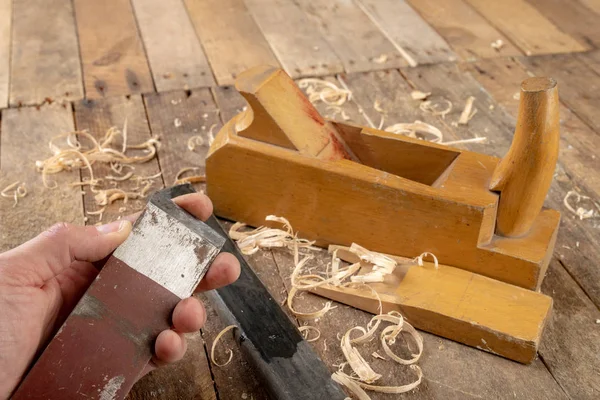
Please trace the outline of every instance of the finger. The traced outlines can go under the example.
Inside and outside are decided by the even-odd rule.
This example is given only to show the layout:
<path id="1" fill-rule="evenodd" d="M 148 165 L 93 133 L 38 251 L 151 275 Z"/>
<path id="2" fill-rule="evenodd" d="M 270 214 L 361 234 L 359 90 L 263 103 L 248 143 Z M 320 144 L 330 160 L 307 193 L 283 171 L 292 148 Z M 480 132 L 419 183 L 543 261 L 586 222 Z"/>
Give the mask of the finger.
<path id="1" fill-rule="evenodd" d="M 215 259 L 204 277 L 201 281 L 196 290 L 197 291 L 203 291 L 215 289 L 225 286 L 234 282 L 237 280 L 240 274 L 240 264 L 236 257 L 229 253 L 221 253 Z"/>
<path id="2" fill-rule="evenodd" d="M 66 223 L 58 223 L 36 237 L 7 253 L 7 258 L 15 261 L 7 263 L 7 269 L 14 268 L 21 270 L 20 276 L 27 278 L 29 282 L 21 282 L 27 284 L 37 284 L 42 283 L 61 273 L 64 269 L 70 267 L 73 261 L 87 261 L 92 262 L 100 260 L 107 256 L 127 238 L 132 228 L 131 222 L 127 220 L 122 220 L 99 226 L 79 226 Z"/>
<path id="3" fill-rule="evenodd" d="M 200 193 L 193 193 L 180 196 L 174 199 L 175 203 L 200 220 L 205 221 L 210 217 L 213 211 L 213 206 L 211 201 L 208 196 Z"/>
<path id="4" fill-rule="evenodd" d="M 187 343 L 183 333 L 178 333 L 172 330 L 165 330 L 160 333 L 157 338 L 155 344 L 155 354 L 153 358 L 154 363 L 159 366 L 178 361 L 184 357 L 187 347 Z"/>
<path id="5" fill-rule="evenodd" d="M 190 297 L 179 302 L 175 308 L 172 315 L 172 320 L 174 329 L 179 332 L 185 333 L 198 332 L 206 322 L 206 312 L 204 307 L 200 301 L 194 297 Z"/>

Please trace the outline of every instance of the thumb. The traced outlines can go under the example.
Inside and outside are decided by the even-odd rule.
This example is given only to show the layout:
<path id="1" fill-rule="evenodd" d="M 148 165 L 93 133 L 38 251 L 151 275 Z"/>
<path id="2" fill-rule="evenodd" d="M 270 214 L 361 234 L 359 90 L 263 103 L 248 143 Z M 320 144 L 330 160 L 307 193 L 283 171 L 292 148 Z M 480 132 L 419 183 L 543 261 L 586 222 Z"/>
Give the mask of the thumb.
<path id="1" fill-rule="evenodd" d="M 98 226 L 79 226 L 66 223 L 60 223 L 53 226 L 33 239 L 6 253 L 6 269 L 16 268 L 29 276 L 40 279 L 44 282 L 60 273 L 63 269 L 68 268 L 75 261 L 85 261 L 92 262 L 100 260 L 106 257 L 127 238 L 132 228 L 131 222 L 127 220 L 121 220 Z"/>

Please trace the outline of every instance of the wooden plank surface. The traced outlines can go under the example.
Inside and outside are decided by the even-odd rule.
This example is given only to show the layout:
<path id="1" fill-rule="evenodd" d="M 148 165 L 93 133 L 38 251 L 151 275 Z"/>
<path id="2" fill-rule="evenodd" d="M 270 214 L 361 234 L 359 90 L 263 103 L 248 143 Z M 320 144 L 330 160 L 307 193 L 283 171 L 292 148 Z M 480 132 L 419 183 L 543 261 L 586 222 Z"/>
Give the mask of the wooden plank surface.
<path id="1" fill-rule="evenodd" d="M 72 4 L 61 0 L 35 0 L 26 2 L 17 1 L 13 2 L 12 27 L 10 95 L 10 106 L 22 104 L 40 104 L 47 101 L 79 99 L 83 97 L 82 76 Z"/>
<path id="2" fill-rule="evenodd" d="M 456 55 L 440 35 L 415 11 L 403 0 L 357 0 L 357 3 L 362 9 L 395 45 L 411 66 L 423 64 L 456 60 Z"/>
<path id="3" fill-rule="evenodd" d="M 242 111 L 243 107 L 247 104 L 245 100 L 234 87 L 228 86 L 224 87 L 220 87 L 212 88 L 212 92 L 219 110 L 223 123 L 225 123 Z"/>
<path id="4" fill-rule="evenodd" d="M 502 55 L 506 56 L 523 54 L 517 47 L 512 44 L 508 38 L 499 31 L 463 0 L 408 0 L 409 4 L 430 24 L 434 27 L 451 46 L 458 56 L 464 60 L 495 57 Z M 491 44 L 498 40 L 502 40 L 504 45 L 499 49 L 492 48 Z"/>
<path id="5" fill-rule="evenodd" d="M 583 51 L 588 48 L 558 28 L 541 14 L 535 7 L 523 0 L 507 0 L 500 2 L 481 0 L 467 0 L 473 7 L 502 32 L 526 54 L 563 53 L 568 52 Z"/>
<path id="6" fill-rule="evenodd" d="M 599 46 L 600 42 L 600 27 L 598 23 L 600 16 L 578 1 L 550 0 L 527 0 L 527 2 L 532 4 L 537 10 L 560 29 L 591 49 Z"/>
<path id="7" fill-rule="evenodd" d="M 463 399 L 493 398 L 497 399 L 526 397 L 537 398 L 566 398 L 541 361 L 537 359 L 531 366 L 524 366 L 478 350 L 422 332 L 425 342 L 424 355 L 418 364 L 423 368 L 425 378 L 421 386 L 409 395 L 417 399 L 434 399 L 438 398 Z M 367 115 L 369 120 L 378 118 L 379 112 L 375 110 L 374 99 L 379 99 L 382 107 L 388 110 L 388 116 L 396 122 L 412 121 L 414 117 L 426 117 L 409 95 L 411 87 L 396 71 L 379 71 L 370 73 L 345 75 L 344 79 L 356 102 L 348 102 L 342 107 L 356 124 L 369 125 L 362 115 Z M 323 340 L 327 340 L 327 352 L 323 351 L 321 339 L 315 343 L 315 348 L 325 360 L 332 360 L 336 364 L 342 360 L 337 333 L 356 325 L 366 323 L 371 317 L 367 314 L 342 304 L 314 323 L 321 331 Z M 385 383 L 407 383 L 412 377 L 406 369 L 373 358 L 367 357 L 377 371 L 384 373 Z M 324 300 L 310 294 L 306 294 L 294 303 L 301 310 L 313 310 L 322 305 Z M 283 252 L 274 252 L 283 277 L 288 276 L 293 265 L 290 255 Z M 314 263 L 322 268 L 328 260 L 328 256 L 319 255 Z M 372 399 L 388 399 L 386 394 L 372 393 Z M 368 356 L 375 348 L 361 348 L 361 354 Z M 326 106 L 317 102 L 319 112 L 325 112 Z M 527 379 L 515 379 L 514 376 L 527 376 Z M 469 365 L 469 368 L 459 368 L 458 365 Z M 453 133 L 448 133 L 448 138 L 455 137 Z M 359 107 L 364 113 L 360 114 Z"/>
<path id="8" fill-rule="evenodd" d="M 130 0 L 112 0 L 98 1 L 74 0 L 78 34 L 83 66 L 84 83 L 86 98 L 91 99 L 112 96 L 150 92 L 154 90 L 153 84 L 145 53 L 137 28 Z"/>
<path id="9" fill-rule="evenodd" d="M 598 14 L 600 14 L 600 0 L 578 0 L 579 2 L 583 4 L 591 10 L 597 13 Z"/>
<path id="10" fill-rule="evenodd" d="M 185 6 L 181 0 L 133 0 L 132 2 L 150 65 L 156 87 L 159 92 L 163 91 L 211 86 L 215 84 L 209 65 L 199 40 L 192 25 Z"/>
<path id="11" fill-rule="evenodd" d="M 265 64 L 278 66 L 279 63 L 270 48 L 262 33 L 249 13 L 243 0 L 185 0 L 188 12 L 208 58 L 218 85 L 231 85 L 239 73 L 257 65 Z"/>
<path id="12" fill-rule="evenodd" d="M 597 112 L 600 102 L 600 76 L 592 69 L 596 68 L 591 58 L 586 58 L 571 54 L 558 54 L 535 57 L 524 57 L 519 59 L 528 69 L 537 75 L 553 76 L 559 83 L 560 87 L 559 97 L 562 101 L 585 122 L 593 128 L 596 132 L 600 132 L 600 116 Z"/>
<path id="13" fill-rule="evenodd" d="M 555 321 L 570 321 L 572 332 L 577 332 L 580 337 L 596 338 L 598 334 L 597 324 L 583 318 L 572 318 L 568 303 L 564 303 L 564 299 L 570 297 L 569 291 L 574 291 L 578 283 L 586 289 L 587 295 L 596 295 L 599 279 L 596 268 L 590 266 L 595 264 L 589 261 L 599 258 L 600 234 L 589 220 L 580 221 L 568 214 L 563 216 L 556 245 L 554 265 L 558 266 L 558 260 L 569 272 L 563 271 L 560 276 L 564 279 L 544 283 L 543 292 L 553 298 L 555 302 L 553 317 Z M 572 366 L 577 365 L 579 370 L 588 372 L 600 369 L 600 359 L 588 357 L 590 347 L 580 340 L 574 340 L 571 332 L 564 329 L 550 329 L 544 333 L 540 354 L 543 359 L 554 359 L 568 353 L 572 360 L 570 365 L 558 363 L 546 364 L 562 389 L 572 398 L 588 398 L 592 388 L 596 387 L 600 381 L 600 376 L 590 373 L 585 376 L 589 383 L 586 388 L 580 387 L 580 377 L 574 376 Z M 421 90 L 445 90 L 450 99 L 452 94 L 472 95 L 477 98 L 475 105 L 485 104 L 482 96 L 489 97 L 470 76 L 459 72 L 457 66 L 440 64 L 416 69 L 407 69 L 402 72 Z M 508 149 L 516 121 L 500 107 L 496 107 L 492 110 L 482 107 L 468 124 L 476 127 L 480 119 L 488 129 L 487 136 L 494 138 L 495 146 L 484 146 L 480 151 L 493 155 L 503 155 Z M 567 192 L 575 187 L 571 179 L 559 164 L 546 204 L 553 208 L 565 211 L 562 202 Z M 582 315 L 597 315 L 598 308 L 589 300 L 580 304 Z M 546 341 L 561 343 L 561 349 L 543 346 Z M 457 129 L 456 133 L 462 137 L 463 131 Z M 582 190 L 583 195 L 589 194 Z"/>
<path id="14" fill-rule="evenodd" d="M 354 2 L 345 0 L 299 0 L 298 3 L 307 16 L 319 27 L 324 39 L 329 43 L 333 52 L 338 55 L 346 72 L 354 72 L 394 68 L 407 65 L 406 61 L 393 45 Z"/>
<path id="15" fill-rule="evenodd" d="M 8 106 L 9 84 L 10 60 L 11 32 L 12 12 L 12 0 L 0 0 L 0 109 Z"/>
<path id="16" fill-rule="evenodd" d="M 316 24 L 308 18 L 294 2 L 285 0 L 245 0 L 248 9 L 264 35 L 273 51 L 286 71 L 292 78 L 330 74 L 344 71 L 342 63 L 334 51 L 323 38 Z"/>
<path id="17" fill-rule="evenodd" d="M 60 133 L 74 131 L 73 118 L 69 107 L 54 104 L 42 106 L 38 109 L 33 107 L 3 110 L 0 131 L 0 191 L 17 180 L 25 183 L 28 194 L 15 205 L 12 198 L 0 197 L 0 252 L 17 246 L 33 237 L 56 222 L 83 223 L 83 207 L 80 189 L 71 187 L 70 183 L 79 181 L 80 175 L 78 170 L 48 176 L 49 183 L 55 182 L 58 186 L 54 189 L 44 188 L 41 173 L 35 170 L 35 162 L 53 156 L 47 146 L 52 137 Z"/>
<path id="18" fill-rule="evenodd" d="M 122 130 L 127 119 L 127 145 L 135 145 L 147 141 L 151 136 L 141 95 L 126 96 L 121 96 L 95 100 L 85 100 L 75 103 L 75 118 L 77 130 L 86 130 L 97 139 L 101 139 L 112 126 Z M 98 216 L 89 216 L 88 224 L 115 220 L 122 216 L 141 210 L 145 205 L 146 199 L 137 199 L 126 202 L 119 200 L 107 206 L 101 222 Z M 154 175 L 160 172 L 158 160 L 155 158 L 146 163 L 140 164 L 133 164 L 135 175 L 145 177 Z M 142 182 L 135 179 L 130 179 L 118 183 L 116 187 L 126 191 L 138 191 L 145 186 Z M 95 194 L 85 187 L 84 204 L 86 212 L 100 210 L 101 206 L 97 205 L 94 199 Z M 116 175 L 107 164 L 97 163 L 92 166 L 95 178 L 103 178 L 107 175 Z M 154 179 L 150 192 L 157 190 L 162 187 L 164 181 L 160 178 Z M 128 150 L 127 155 L 140 155 L 145 154 L 140 150 Z M 113 147 L 120 150 L 122 141 L 120 136 Z M 105 182 L 102 188 L 111 188 L 110 182 Z M 84 179 L 89 176 L 88 171 L 82 171 Z M 124 169 L 122 173 L 126 173 L 129 169 Z"/>

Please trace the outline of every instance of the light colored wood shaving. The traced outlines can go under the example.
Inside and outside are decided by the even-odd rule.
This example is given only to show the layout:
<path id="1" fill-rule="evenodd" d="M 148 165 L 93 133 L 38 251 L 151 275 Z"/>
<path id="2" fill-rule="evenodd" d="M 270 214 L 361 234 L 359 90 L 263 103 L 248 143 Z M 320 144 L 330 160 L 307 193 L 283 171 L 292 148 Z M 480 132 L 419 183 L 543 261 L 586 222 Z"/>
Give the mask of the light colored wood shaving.
<path id="1" fill-rule="evenodd" d="M 587 200 L 597 208 L 600 209 L 600 207 L 597 203 L 592 201 L 588 196 L 581 195 L 576 190 L 570 190 L 565 196 L 563 200 L 564 206 L 572 213 L 577 216 L 581 220 L 593 218 L 597 218 L 599 216 L 598 211 L 591 208 L 587 209 L 576 205 L 583 200 Z M 575 205 L 570 204 L 570 200 L 573 196 L 575 199 Z"/>
<path id="2" fill-rule="evenodd" d="M 351 377 L 340 371 L 336 372 L 332 375 L 332 379 L 336 382 L 346 387 L 360 400 L 372 400 L 364 390 L 368 390 L 382 393 L 395 394 L 405 393 L 419 386 L 422 380 L 423 374 L 421 368 L 416 365 L 412 365 L 409 367 L 417 373 L 417 379 L 413 382 L 409 384 L 398 386 L 377 386 L 364 383 L 355 380 Z"/>
<path id="3" fill-rule="evenodd" d="M 387 359 L 376 352 L 373 352 L 371 355 L 375 358 L 383 360 L 386 360 L 387 362 Z"/>
<path id="4" fill-rule="evenodd" d="M 424 112 L 429 113 L 435 116 L 442 116 L 442 118 L 445 118 L 445 115 L 451 112 L 453 108 L 452 102 L 446 99 L 441 99 L 440 102 L 434 104 L 432 100 L 427 100 L 420 103 L 419 108 Z"/>
<path id="5" fill-rule="evenodd" d="M 204 139 L 203 137 L 199 135 L 195 135 L 195 136 L 190 137 L 187 143 L 187 146 L 190 151 L 194 151 L 195 147 L 199 147 L 204 145 Z"/>
<path id="6" fill-rule="evenodd" d="M 505 45 L 502 39 L 497 39 L 497 40 L 491 43 L 490 46 L 497 51 L 500 51 L 504 46 Z"/>
<path id="7" fill-rule="evenodd" d="M 209 127 L 209 131 L 207 134 L 208 141 L 208 145 L 211 146 L 214 141 L 215 137 L 214 136 L 214 130 L 217 126 L 217 124 L 212 124 L 210 128 Z"/>
<path id="8" fill-rule="evenodd" d="M 380 100 L 376 99 L 374 102 L 373 106 L 375 110 L 376 111 L 380 113 L 384 114 L 387 112 L 382 108 Z"/>
<path id="9" fill-rule="evenodd" d="M 465 106 L 459 118 L 458 123 L 460 125 L 467 125 L 468 123 L 473 117 L 476 113 L 477 111 L 476 107 L 473 111 L 473 104 L 475 100 L 475 96 L 469 96 L 467 100 L 466 101 Z"/>
<path id="10" fill-rule="evenodd" d="M 434 137 L 431 139 L 425 139 L 435 143 L 441 143 L 443 139 L 443 135 L 441 131 L 434 126 L 424 122 L 417 120 L 412 123 L 399 123 L 386 127 L 385 131 L 392 133 L 398 134 L 402 134 L 414 138 L 418 138 L 417 133 L 421 134 L 421 136 L 430 135 Z"/>
<path id="11" fill-rule="evenodd" d="M 411 98 L 414 100 L 426 100 L 431 94 L 431 92 L 424 92 L 417 90 L 415 90 L 411 92 Z"/>
<path id="12" fill-rule="evenodd" d="M 379 64 L 383 64 L 386 63 L 388 59 L 388 55 L 386 54 L 381 54 L 380 56 L 372 58 L 372 62 Z"/>
<path id="13" fill-rule="evenodd" d="M 357 376 L 359 380 L 369 383 L 372 383 L 381 378 L 382 375 L 377 373 L 370 367 L 369 363 L 365 360 L 357 349 L 351 345 L 350 336 L 354 330 L 358 330 L 359 327 L 353 327 L 346 332 L 341 339 L 340 346 L 348 364 L 352 370 Z"/>
<path id="14" fill-rule="evenodd" d="M 17 206 L 19 199 L 25 197 L 28 193 L 28 191 L 25 182 L 17 181 L 11 184 L 10 184 L 1 191 L 0 195 L 5 198 L 12 198 L 14 202 L 13 204 L 13 208 Z"/>
<path id="15" fill-rule="evenodd" d="M 312 312 L 302 312 L 298 311 L 293 308 L 293 300 L 296 295 L 299 291 L 297 288 L 292 287 L 288 295 L 287 302 L 288 309 L 293 313 L 296 318 L 302 321 L 314 320 L 323 316 L 329 311 L 333 308 L 331 301 L 326 302 L 324 306 L 319 310 Z"/>
<path id="16" fill-rule="evenodd" d="M 307 325 L 299 327 L 299 331 L 303 334 L 303 338 L 308 342 L 313 342 L 319 339 L 321 334 L 319 330 L 316 327 L 312 326 Z M 317 335 L 314 337 L 309 339 L 309 336 L 311 331 L 315 333 Z"/>
<path id="17" fill-rule="evenodd" d="M 440 144 L 449 145 L 465 144 L 476 143 L 484 143 L 487 141 L 487 137 L 475 137 L 473 138 L 457 140 L 453 141 L 443 142 Z"/>
<path id="18" fill-rule="evenodd" d="M 226 362 L 220 364 L 215 360 L 215 356 L 214 354 L 216 346 L 223 335 L 229 331 L 238 327 L 235 325 L 229 325 L 219 332 L 219 333 L 215 338 L 212 344 L 211 348 L 210 359 L 211 357 L 211 362 L 217 366 L 222 367 L 228 365 L 231 361 L 233 357 L 233 353 L 232 349 L 227 348 L 226 352 L 229 354 L 228 359 Z"/>
<path id="19" fill-rule="evenodd" d="M 385 274 L 392 274 L 397 265 L 396 261 L 380 253 L 370 251 L 363 247 L 353 242 L 349 250 L 353 253 L 357 255 L 360 259 L 374 265 L 374 271 L 379 271 Z"/>
<path id="20" fill-rule="evenodd" d="M 190 172 L 198 172 L 202 170 L 197 167 L 186 167 L 179 170 L 175 178 L 174 185 L 177 185 L 185 183 L 199 183 L 206 182 L 206 176 L 197 174 L 184 177 L 182 176 Z"/>
<path id="21" fill-rule="evenodd" d="M 320 101 L 331 106 L 340 106 L 351 99 L 352 94 L 350 90 L 340 88 L 335 84 L 322 79 L 312 78 L 305 78 L 298 81 L 299 88 L 304 89 L 311 103 L 314 104 Z"/>

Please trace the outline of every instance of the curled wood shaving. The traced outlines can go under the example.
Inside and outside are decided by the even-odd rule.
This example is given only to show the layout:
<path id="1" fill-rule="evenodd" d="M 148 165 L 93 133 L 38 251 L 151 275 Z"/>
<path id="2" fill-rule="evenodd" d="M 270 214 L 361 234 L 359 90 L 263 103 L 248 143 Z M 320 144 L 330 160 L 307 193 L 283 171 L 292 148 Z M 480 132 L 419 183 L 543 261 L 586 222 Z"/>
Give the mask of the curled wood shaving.
<path id="1" fill-rule="evenodd" d="M 371 355 L 375 358 L 383 360 L 387 360 L 387 359 L 376 352 L 373 352 Z"/>
<path id="2" fill-rule="evenodd" d="M 386 63 L 388 59 L 388 55 L 386 54 L 381 54 L 381 55 L 372 59 L 373 62 L 378 64 L 382 64 Z"/>
<path id="3" fill-rule="evenodd" d="M 206 181 L 206 175 L 193 175 L 185 177 L 181 176 L 189 172 L 198 172 L 202 170 L 197 167 L 185 167 L 178 171 L 175 178 L 174 185 L 177 185 L 185 183 L 201 183 Z"/>
<path id="4" fill-rule="evenodd" d="M 424 92 L 417 90 L 415 90 L 411 92 L 411 98 L 414 100 L 426 100 L 431 94 L 431 92 Z"/>
<path id="5" fill-rule="evenodd" d="M 432 256 L 431 257 L 433 260 L 435 269 L 439 269 L 439 265 L 437 257 L 433 254 L 429 252 L 424 252 L 413 260 L 420 266 L 424 266 L 423 259 L 428 256 Z"/>
<path id="6" fill-rule="evenodd" d="M 435 116 L 442 116 L 442 118 L 445 118 L 445 115 L 451 112 L 453 107 L 452 102 L 446 99 L 441 99 L 439 103 L 434 103 L 430 100 L 423 101 L 418 107 L 424 112 L 429 113 Z"/>
<path id="7" fill-rule="evenodd" d="M 219 341 L 224 334 L 233 329 L 238 327 L 235 325 L 229 325 L 219 332 L 212 344 L 210 356 L 211 360 L 216 366 L 223 367 L 227 365 L 231 362 L 233 355 L 232 349 L 227 349 L 226 351 L 229 355 L 228 360 L 222 364 L 218 363 L 215 359 L 215 355 L 214 354 L 216 346 Z"/>
<path id="8" fill-rule="evenodd" d="M 28 193 L 25 182 L 16 181 L 3 189 L 0 193 L 1 196 L 7 198 L 12 198 L 14 201 L 13 208 L 17 206 L 19 199 L 25 197 Z"/>
<path id="9" fill-rule="evenodd" d="M 351 345 L 350 336 L 352 332 L 364 328 L 357 327 L 353 327 L 344 334 L 341 340 L 340 346 L 348 364 L 352 370 L 358 377 L 358 379 L 364 382 L 371 383 L 381 378 L 381 374 L 376 373 L 358 351 L 356 348 Z"/>
<path id="10" fill-rule="evenodd" d="M 346 387 L 360 400 L 372 400 L 364 390 L 368 390 L 382 393 L 395 394 L 405 393 L 419 386 L 422 380 L 423 374 L 421 368 L 416 365 L 412 365 L 409 367 L 417 373 L 417 379 L 413 382 L 409 384 L 398 386 L 377 386 L 364 383 L 355 380 L 346 374 L 340 371 L 335 372 L 332 376 L 332 379 L 336 382 Z"/>
<path id="11" fill-rule="evenodd" d="M 217 126 L 217 124 L 212 124 L 210 128 L 209 127 L 209 132 L 207 133 L 208 141 L 209 146 L 211 146 L 215 139 L 213 131 Z"/>
<path id="12" fill-rule="evenodd" d="M 316 327 L 307 325 L 299 327 L 299 331 L 303 334 L 303 338 L 308 342 L 313 342 L 319 339 L 321 334 L 319 330 Z M 315 332 L 316 336 L 312 338 L 308 339 L 310 331 Z"/>
<path id="13" fill-rule="evenodd" d="M 412 123 L 399 123 L 386 127 L 385 131 L 392 133 L 399 134 L 403 134 L 410 137 L 414 138 L 418 138 L 417 133 L 423 135 L 425 134 L 435 136 L 430 141 L 434 143 L 441 143 L 443 139 L 443 135 L 441 131 L 437 128 L 427 123 L 417 120 Z"/>
<path id="14" fill-rule="evenodd" d="M 287 301 L 287 305 L 289 309 L 299 320 L 303 321 L 312 320 L 320 318 L 333 308 L 331 301 L 326 302 L 324 306 L 319 310 L 312 312 L 301 312 L 294 309 L 292 305 L 294 298 L 298 292 L 298 289 L 293 286 L 288 295 Z"/>
<path id="15" fill-rule="evenodd" d="M 588 209 L 581 207 L 574 208 L 580 201 L 585 200 L 592 200 L 587 196 L 582 195 L 574 190 L 570 190 L 565 196 L 563 200 L 564 206 L 572 213 L 577 216 L 581 220 L 598 217 L 598 212 L 592 208 Z M 575 206 L 571 205 L 569 201 L 571 197 L 576 197 Z M 600 208 L 598 204 L 592 201 L 593 204 L 598 208 Z"/>
<path id="16" fill-rule="evenodd" d="M 353 253 L 357 255 L 362 261 L 365 261 L 374 265 L 374 271 L 380 271 L 385 274 L 392 274 L 397 265 L 396 261 L 380 253 L 370 251 L 363 247 L 353 242 L 349 250 Z"/>
<path id="17" fill-rule="evenodd" d="M 305 90 L 310 102 L 314 104 L 320 101 L 331 106 L 341 106 L 347 101 L 351 99 L 352 94 L 350 90 L 340 88 L 335 84 L 322 79 L 312 78 L 306 78 L 301 80 L 297 83 L 300 88 Z"/>
<path id="18" fill-rule="evenodd" d="M 459 126 L 460 125 L 466 125 L 473 117 L 476 113 L 477 109 L 472 110 L 473 108 L 473 104 L 475 100 L 475 97 L 471 96 L 469 96 L 465 104 L 465 106 L 462 112 L 458 121 Z"/>
<path id="19" fill-rule="evenodd" d="M 204 145 L 204 139 L 201 135 L 197 135 L 189 138 L 188 143 L 187 141 L 187 146 L 190 151 L 194 151 L 195 147 L 199 147 Z"/>
<path id="20" fill-rule="evenodd" d="M 491 43 L 490 46 L 496 50 L 496 51 L 500 51 L 505 44 L 504 43 L 502 39 L 497 39 L 497 40 Z"/>

